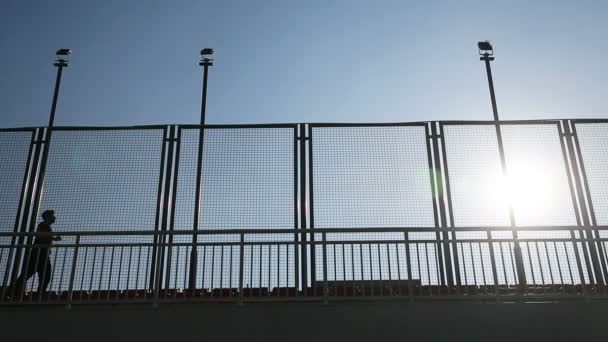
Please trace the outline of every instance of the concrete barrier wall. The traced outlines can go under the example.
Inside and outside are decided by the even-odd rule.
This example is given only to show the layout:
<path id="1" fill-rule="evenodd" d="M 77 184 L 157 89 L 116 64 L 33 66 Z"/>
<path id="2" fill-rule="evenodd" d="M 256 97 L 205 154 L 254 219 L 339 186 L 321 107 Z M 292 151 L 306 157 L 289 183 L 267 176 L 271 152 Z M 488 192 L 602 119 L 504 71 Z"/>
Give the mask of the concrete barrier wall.
<path id="1" fill-rule="evenodd" d="M 356 303 L 331 303 L 327 305 L 316 303 L 269 303 L 247 304 L 241 307 L 231 304 L 180 304 L 162 305 L 156 309 L 149 306 L 80 306 L 68 310 L 64 307 L 0 307 L 1 341 L 8 341 L 197 341 L 451 341 L 608 341 L 608 302 L 584 302 L 516 304 L 434 302 L 420 303 L 396 302 L 360 302 Z"/>

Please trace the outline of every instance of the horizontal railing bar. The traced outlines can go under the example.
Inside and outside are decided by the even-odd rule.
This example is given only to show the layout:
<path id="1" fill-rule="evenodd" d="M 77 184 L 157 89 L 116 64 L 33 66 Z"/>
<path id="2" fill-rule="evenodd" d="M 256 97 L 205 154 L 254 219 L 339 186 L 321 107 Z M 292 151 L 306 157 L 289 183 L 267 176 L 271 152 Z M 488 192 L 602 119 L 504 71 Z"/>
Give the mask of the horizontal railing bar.
<path id="1" fill-rule="evenodd" d="M 42 248 L 48 248 L 53 249 L 57 248 L 90 247 L 136 247 L 171 246 L 175 247 L 186 246 L 234 246 L 247 245 L 251 246 L 268 245 L 321 245 L 325 244 L 330 245 L 384 245 L 405 244 L 404 240 L 329 240 L 325 242 L 319 241 L 249 241 L 242 243 L 238 241 L 199 242 L 195 243 L 183 242 L 162 243 L 128 242 L 122 242 L 118 243 L 114 242 L 105 243 L 101 242 L 91 243 L 81 243 L 77 244 L 73 243 L 57 244 L 49 246 L 47 245 L 36 245 L 20 244 L 12 245 L 0 244 L 0 249 L 8 249 L 21 247 Z M 516 241 L 523 242 L 579 242 L 602 241 L 608 241 L 608 238 L 559 238 L 549 237 L 547 238 L 526 238 L 510 239 L 506 238 L 478 239 L 465 239 L 451 240 L 450 244 L 457 243 L 512 243 Z M 421 240 L 409 239 L 408 244 L 435 244 L 444 242 L 437 240 Z"/>
<path id="2" fill-rule="evenodd" d="M 399 122 L 370 123 L 368 122 L 354 123 L 325 122 L 299 123 L 283 123 L 261 124 L 210 124 L 203 126 L 207 129 L 238 128 L 292 128 L 302 124 L 307 124 L 313 127 L 362 127 L 385 126 L 422 126 L 432 122 L 437 122 L 446 125 L 495 125 L 498 121 L 489 120 L 431 120 L 427 121 Z M 53 130 L 57 131 L 66 130 L 119 130 L 142 129 L 163 129 L 169 126 L 178 126 L 179 128 L 190 129 L 202 127 L 200 125 L 194 124 L 152 124 L 150 125 L 132 125 L 110 126 L 54 126 Z M 571 120 L 576 123 L 603 123 L 608 122 L 608 119 L 533 119 L 529 120 L 499 120 L 498 124 L 556 124 L 563 120 Z M 38 128 L 45 128 L 48 126 L 31 126 L 29 127 L 14 127 L 0 128 L 0 132 L 21 131 L 31 131 Z"/>
<path id="3" fill-rule="evenodd" d="M 559 124 L 560 119 L 534 119 L 530 120 L 502 120 L 498 121 L 490 120 L 454 120 L 436 121 L 443 125 L 494 125 L 498 123 L 502 125 L 531 124 Z"/>
<path id="4" fill-rule="evenodd" d="M 466 232 L 477 231 L 482 232 L 493 231 L 584 231 L 589 229 L 598 230 L 608 230 L 608 226 L 529 226 L 525 227 L 458 227 L 446 228 L 424 227 L 405 227 L 365 228 L 325 228 L 303 229 L 224 229 L 192 230 L 159 231 L 153 230 L 137 230 L 131 231 L 127 230 L 107 231 L 57 231 L 50 233 L 44 233 L 54 236 L 124 236 L 133 235 L 137 236 L 150 235 L 210 235 L 265 234 L 293 234 L 294 232 L 305 233 L 375 233 L 406 232 L 428 232 L 428 233 L 449 231 L 454 232 Z M 6 236 L 10 237 L 15 236 L 34 236 L 40 234 L 35 232 L 0 232 L 0 237 Z"/>
<path id="5" fill-rule="evenodd" d="M 298 123 L 276 123 L 274 124 L 207 124 L 203 127 L 206 129 L 216 129 L 249 128 L 293 128 L 297 127 Z M 178 124 L 177 126 L 182 129 L 196 129 L 201 127 L 201 125 L 193 124 Z"/>

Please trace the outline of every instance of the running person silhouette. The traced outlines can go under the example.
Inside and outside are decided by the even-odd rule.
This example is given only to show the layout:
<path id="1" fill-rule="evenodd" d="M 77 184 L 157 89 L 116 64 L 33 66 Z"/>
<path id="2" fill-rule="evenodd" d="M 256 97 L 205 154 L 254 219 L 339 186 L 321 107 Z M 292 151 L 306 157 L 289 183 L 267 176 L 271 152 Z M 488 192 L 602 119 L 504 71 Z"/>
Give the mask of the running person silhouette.
<path id="1" fill-rule="evenodd" d="M 52 272 L 50 258 L 50 248 L 53 241 L 60 241 L 61 237 L 57 236 L 53 238 L 52 233 L 51 226 L 55 221 L 54 210 L 45 210 L 41 216 L 43 221 L 38 224 L 33 245 L 26 253 L 24 260 L 24 270 L 21 275 L 17 278 L 13 284 L 13 288 L 18 289 L 17 293 L 21 292 L 22 288 L 29 279 L 36 273 L 38 274 L 38 291 L 42 292 L 46 291 L 51 279 Z"/>

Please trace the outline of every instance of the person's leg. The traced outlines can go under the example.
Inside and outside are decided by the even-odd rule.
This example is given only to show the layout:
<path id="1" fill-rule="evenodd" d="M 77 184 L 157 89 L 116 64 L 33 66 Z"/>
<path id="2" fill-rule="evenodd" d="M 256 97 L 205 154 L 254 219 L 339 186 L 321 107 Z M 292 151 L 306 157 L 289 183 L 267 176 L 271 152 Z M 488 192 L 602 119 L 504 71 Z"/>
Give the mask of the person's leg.
<path id="1" fill-rule="evenodd" d="M 36 251 L 32 251 L 28 253 L 23 260 L 22 272 L 20 276 L 13 282 L 11 286 L 14 294 L 18 295 L 25 289 L 25 285 L 28 280 L 36 273 L 36 266 L 35 266 L 37 259 L 37 249 Z"/>
<path id="2" fill-rule="evenodd" d="M 38 292 L 46 292 L 46 289 L 51 281 L 51 275 L 53 272 L 51 268 L 51 258 L 49 258 L 49 253 L 45 252 L 40 261 L 42 265 L 38 267 Z"/>

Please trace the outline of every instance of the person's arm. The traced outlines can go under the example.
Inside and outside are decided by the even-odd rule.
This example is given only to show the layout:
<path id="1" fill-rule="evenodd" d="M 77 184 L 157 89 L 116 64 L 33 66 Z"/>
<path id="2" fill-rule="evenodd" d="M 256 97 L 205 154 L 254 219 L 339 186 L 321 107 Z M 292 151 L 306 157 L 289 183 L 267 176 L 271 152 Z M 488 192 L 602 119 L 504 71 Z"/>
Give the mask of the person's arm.
<path id="1" fill-rule="evenodd" d="M 52 241 L 60 241 L 62 240 L 61 236 L 54 236 L 53 238 L 52 236 Z M 52 235 L 52 230 L 49 224 L 48 229 L 48 234 L 51 235 Z"/>

